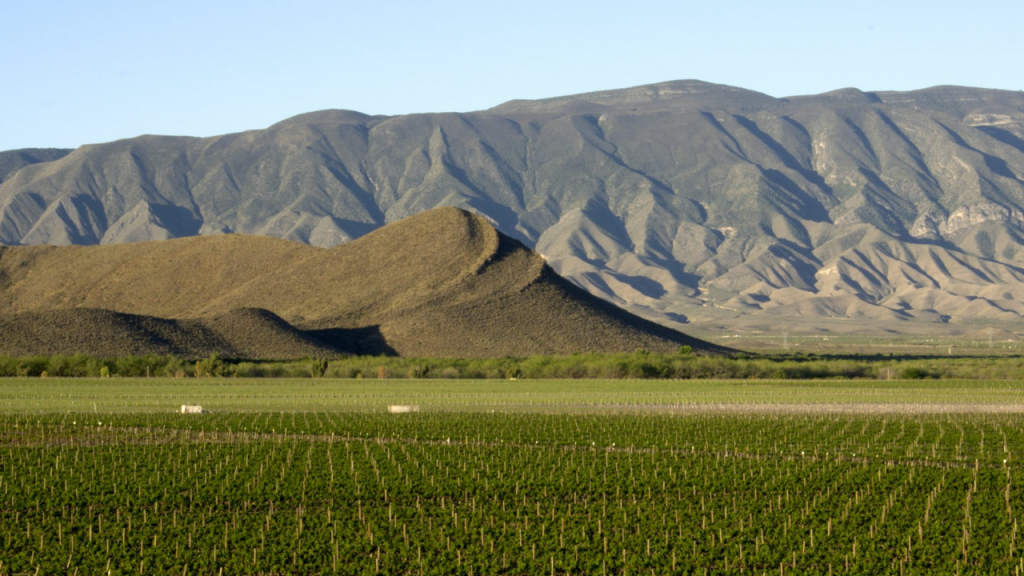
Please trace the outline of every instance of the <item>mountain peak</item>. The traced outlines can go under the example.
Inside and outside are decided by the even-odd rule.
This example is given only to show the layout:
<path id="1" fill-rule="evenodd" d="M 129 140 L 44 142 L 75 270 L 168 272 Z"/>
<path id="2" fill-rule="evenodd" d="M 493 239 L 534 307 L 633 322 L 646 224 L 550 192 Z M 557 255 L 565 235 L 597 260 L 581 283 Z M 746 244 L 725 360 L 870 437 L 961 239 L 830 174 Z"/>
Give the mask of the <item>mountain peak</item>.
<path id="1" fill-rule="evenodd" d="M 380 116 L 373 116 L 356 111 L 341 109 L 328 109 L 296 115 L 271 125 L 268 129 L 277 129 L 290 126 L 313 124 L 363 124 L 376 118 L 384 118 Z"/>
<path id="2" fill-rule="evenodd" d="M 761 93 L 736 87 L 695 80 L 677 80 L 622 89 L 605 90 L 537 100 L 513 100 L 491 108 L 487 112 L 501 114 L 590 112 L 611 109 L 635 111 L 648 111 L 701 106 L 712 103 L 726 107 L 733 106 L 762 105 L 776 101 L 772 97 Z"/>
<path id="3" fill-rule="evenodd" d="M 881 103 L 882 101 L 876 94 L 863 91 L 854 87 L 849 87 L 830 91 L 816 95 L 790 97 L 786 99 L 795 102 L 816 102 L 840 104 L 849 103 L 857 103 L 870 104 Z"/>

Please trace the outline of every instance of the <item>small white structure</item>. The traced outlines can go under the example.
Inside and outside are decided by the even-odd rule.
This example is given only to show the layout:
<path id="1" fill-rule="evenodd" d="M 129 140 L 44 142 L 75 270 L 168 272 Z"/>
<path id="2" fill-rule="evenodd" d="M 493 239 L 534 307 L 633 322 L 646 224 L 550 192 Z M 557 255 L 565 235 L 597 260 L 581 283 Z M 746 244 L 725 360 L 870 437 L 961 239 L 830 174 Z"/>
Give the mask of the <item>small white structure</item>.
<path id="1" fill-rule="evenodd" d="M 408 413 L 419 412 L 420 408 L 418 405 L 388 405 L 388 413 Z"/>
<path id="2" fill-rule="evenodd" d="M 181 414 L 200 414 L 204 412 L 203 407 L 199 405 L 181 405 Z"/>

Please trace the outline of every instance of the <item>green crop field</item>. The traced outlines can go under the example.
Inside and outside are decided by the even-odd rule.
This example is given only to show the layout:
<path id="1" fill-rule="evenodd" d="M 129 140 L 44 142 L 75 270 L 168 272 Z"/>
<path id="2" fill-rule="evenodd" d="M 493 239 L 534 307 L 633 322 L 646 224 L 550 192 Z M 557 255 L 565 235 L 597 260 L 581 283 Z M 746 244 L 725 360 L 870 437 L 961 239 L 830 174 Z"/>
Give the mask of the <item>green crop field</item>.
<path id="1" fill-rule="evenodd" d="M 744 411 L 764 410 L 773 411 L 923 411 L 986 412 L 1024 409 L 1024 382 L 1015 380 L 926 380 L 904 381 L 853 380 L 543 380 L 271 379 L 175 379 L 171 378 L 59 379 L 0 379 L 0 413 L 165 413 L 178 409 L 181 404 L 199 404 L 214 412 L 323 412 L 382 411 L 390 404 L 417 404 L 425 411 L 477 411 L 516 412 L 650 411 L 687 412 L 713 410 Z"/>
<path id="2" fill-rule="evenodd" d="M 1024 384 L 1012 381 L 511 381 L 140 379 L 74 380 L 0 380 L 0 575 L 13 574 L 830 574 L 1019 574 L 1024 567 L 1016 513 L 1023 508 Z M 420 405 L 419 414 L 388 414 L 385 407 L 395 403 Z M 174 413 L 181 404 L 202 404 L 210 413 L 191 415 Z"/>

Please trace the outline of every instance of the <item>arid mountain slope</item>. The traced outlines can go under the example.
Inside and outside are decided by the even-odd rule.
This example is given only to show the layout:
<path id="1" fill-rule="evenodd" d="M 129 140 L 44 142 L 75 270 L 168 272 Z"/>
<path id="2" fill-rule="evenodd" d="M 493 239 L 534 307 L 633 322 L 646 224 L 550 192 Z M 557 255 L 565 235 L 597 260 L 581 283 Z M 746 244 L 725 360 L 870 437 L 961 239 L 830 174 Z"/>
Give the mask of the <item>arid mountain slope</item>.
<path id="1" fill-rule="evenodd" d="M 437 206 L 459 206 L 483 215 L 505 233 L 540 251 L 557 272 L 594 294 L 658 321 L 710 323 L 749 316 L 775 325 L 796 318 L 905 322 L 1020 321 L 1024 306 L 1024 93 L 940 86 L 912 92 L 864 92 L 854 89 L 781 99 L 737 88 L 691 80 L 533 101 L 514 101 L 476 113 L 373 117 L 349 111 L 324 111 L 294 117 L 265 129 L 213 138 L 143 137 L 84 147 L 58 160 L 25 166 L 0 183 L 0 244 L 107 244 L 228 232 L 268 235 L 326 247 L 348 242 L 388 223 Z"/>
<path id="2" fill-rule="evenodd" d="M 22 149 L 0 152 L 0 183 L 15 172 L 26 166 L 43 162 L 48 162 L 59 160 L 73 151 L 66 149 Z"/>
<path id="3" fill-rule="evenodd" d="M 686 343 L 698 350 L 717 351 L 715 347 L 635 316 L 589 294 L 557 276 L 536 253 L 496 231 L 484 218 L 456 208 L 436 209 L 390 225 L 353 242 L 327 250 L 271 237 L 226 235 L 103 246 L 35 246 L 0 248 L 0 308 L 16 314 L 42 314 L 81 309 L 100 309 L 119 313 L 178 320 L 178 327 L 196 327 L 180 319 L 202 319 L 198 327 L 216 332 L 245 307 L 270 311 L 299 328 L 314 346 L 323 343 L 351 352 L 391 351 L 412 356 L 491 356 L 598 351 L 674 351 Z M 235 327 L 219 337 L 238 350 L 256 349 L 239 340 L 250 329 Z M 290 335 L 290 325 L 277 328 Z"/>

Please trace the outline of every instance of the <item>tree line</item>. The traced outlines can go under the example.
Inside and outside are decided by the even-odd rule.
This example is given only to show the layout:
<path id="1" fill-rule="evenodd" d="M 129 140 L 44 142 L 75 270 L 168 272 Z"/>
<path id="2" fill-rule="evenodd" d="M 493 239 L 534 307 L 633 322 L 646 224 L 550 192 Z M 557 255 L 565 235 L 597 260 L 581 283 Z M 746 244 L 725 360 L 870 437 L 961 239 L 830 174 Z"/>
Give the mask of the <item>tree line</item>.
<path id="1" fill-rule="evenodd" d="M 797 354 L 781 356 L 702 356 L 682 348 L 677 354 L 653 354 L 642 350 L 625 354 L 577 354 L 573 355 L 490 358 L 409 358 L 382 356 L 356 356 L 330 359 L 316 358 L 259 361 L 225 358 L 214 355 L 200 360 L 157 355 L 99 358 L 83 355 L 65 355 L 22 357 L 0 357 L 0 377 L 127 377 L 356 378 L 523 379 L 784 379 L 1024 379 L 1024 357 L 833 357 Z"/>

